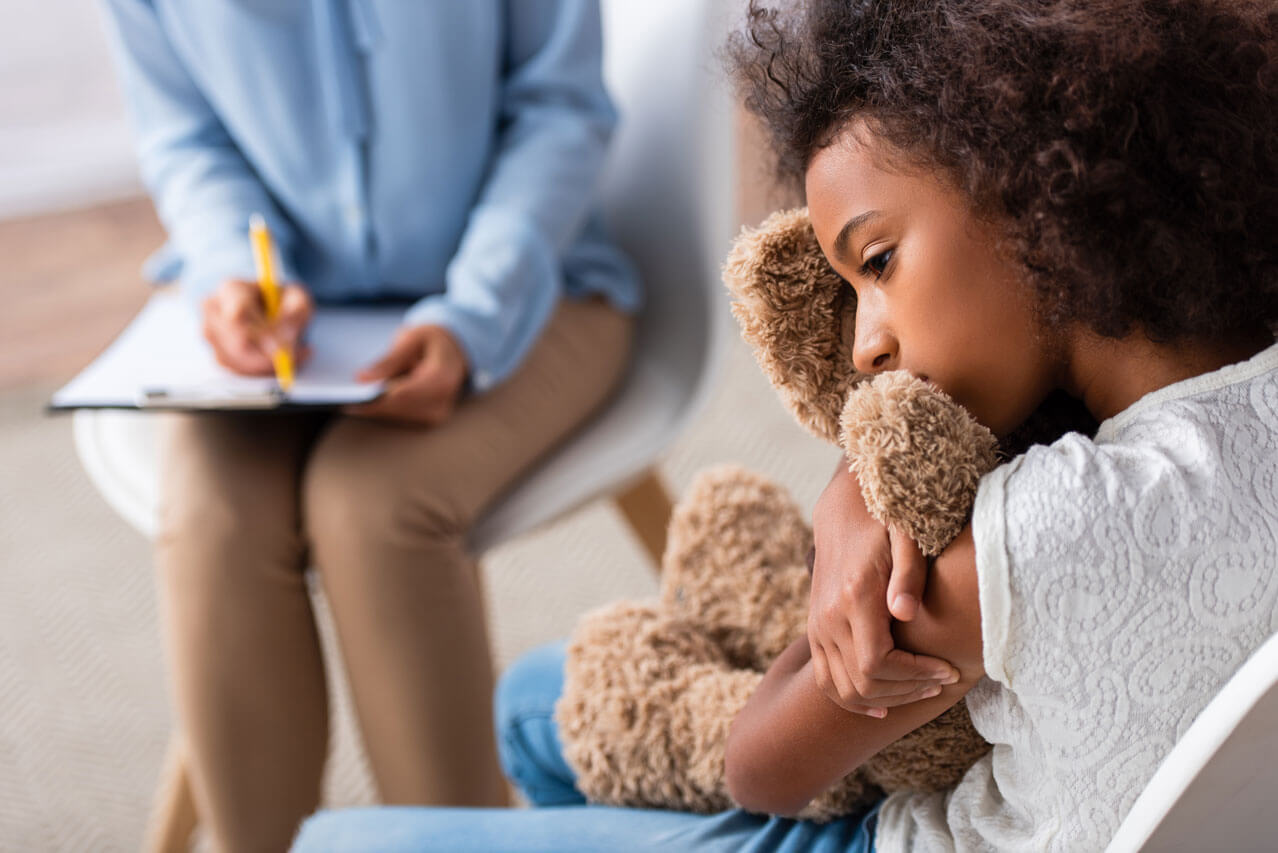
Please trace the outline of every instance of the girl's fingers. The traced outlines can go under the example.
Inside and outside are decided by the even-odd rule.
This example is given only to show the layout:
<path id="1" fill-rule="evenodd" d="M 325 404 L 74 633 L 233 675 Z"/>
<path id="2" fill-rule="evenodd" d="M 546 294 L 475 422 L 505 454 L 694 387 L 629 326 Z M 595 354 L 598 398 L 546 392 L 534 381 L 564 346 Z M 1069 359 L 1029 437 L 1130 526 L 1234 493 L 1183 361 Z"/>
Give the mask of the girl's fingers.
<path id="1" fill-rule="evenodd" d="M 932 698 L 942 693 L 942 687 L 933 683 L 920 686 L 903 697 L 901 701 L 895 703 L 890 707 L 897 707 Z M 887 716 L 889 707 L 879 707 L 863 705 L 847 706 L 849 711 L 881 719 Z"/>
<path id="2" fill-rule="evenodd" d="M 925 589 L 927 573 L 927 561 L 918 546 L 906 534 L 890 527 L 889 532 L 892 555 L 892 568 L 887 591 L 887 604 L 893 616 L 900 621 L 911 621 L 917 614 Z"/>
<path id="3" fill-rule="evenodd" d="M 864 698 L 855 688 L 842 661 L 841 651 L 837 647 L 833 650 L 823 649 L 828 675 L 828 682 L 837 697 L 838 704 L 845 706 L 849 704 L 863 702 Z"/>
<path id="4" fill-rule="evenodd" d="M 830 677 L 829 668 L 824 649 L 810 640 L 810 659 L 812 664 L 814 679 L 819 689 L 829 697 L 834 690 Z"/>
<path id="5" fill-rule="evenodd" d="M 916 680 L 926 677 L 925 673 L 903 671 L 888 665 L 888 659 L 895 646 L 895 641 L 891 631 L 891 615 L 883 605 L 881 592 L 872 595 L 863 593 L 856 601 L 849 617 L 849 631 L 856 641 L 849 644 L 847 665 L 855 683 L 866 699 L 875 699 L 883 681 Z"/>
<path id="6" fill-rule="evenodd" d="M 858 687 L 865 699 L 877 701 L 881 697 L 899 695 L 903 690 L 902 684 L 943 682 L 957 675 L 957 671 L 951 664 L 941 659 L 893 648 L 869 665 L 860 659 L 858 650 L 850 656 L 851 660 L 846 664 L 854 674 L 853 683 L 859 682 Z"/>
<path id="7" fill-rule="evenodd" d="M 913 672 L 915 680 L 946 684 L 956 683 L 959 678 L 959 671 L 947 661 L 937 658 L 913 653 L 900 649 L 893 649 L 888 655 L 885 661 L 885 669 L 900 673 Z"/>

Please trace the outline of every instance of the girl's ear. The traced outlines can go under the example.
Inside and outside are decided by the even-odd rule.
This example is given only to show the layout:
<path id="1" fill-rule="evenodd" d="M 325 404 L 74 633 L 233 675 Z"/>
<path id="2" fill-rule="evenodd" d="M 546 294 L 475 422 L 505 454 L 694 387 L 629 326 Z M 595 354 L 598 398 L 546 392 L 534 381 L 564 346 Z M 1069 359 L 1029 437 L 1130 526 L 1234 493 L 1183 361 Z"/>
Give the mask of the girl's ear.
<path id="1" fill-rule="evenodd" d="M 723 279 L 734 299 L 732 311 L 764 372 L 805 429 L 833 443 L 840 443 L 840 417 L 850 387 L 868 376 L 857 372 L 852 360 L 852 337 L 855 326 L 855 293 L 825 260 L 810 223 L 806 208 L 775 212 L 757 230 L 742 229 L 723 267 Z"/>

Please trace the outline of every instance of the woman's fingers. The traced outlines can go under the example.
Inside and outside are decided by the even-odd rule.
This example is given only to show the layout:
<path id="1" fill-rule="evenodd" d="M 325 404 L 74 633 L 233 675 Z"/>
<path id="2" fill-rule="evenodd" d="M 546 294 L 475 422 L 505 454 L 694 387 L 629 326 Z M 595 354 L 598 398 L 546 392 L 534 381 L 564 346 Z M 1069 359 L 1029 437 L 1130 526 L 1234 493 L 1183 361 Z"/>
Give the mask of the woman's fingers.
<path id="1" fill-rule="evenodd" d="M 378 418 L 423 426 L 430 426 L 443 422 L 451 413 L 452 403 L 435 388 L 429 377 L 419 376 L 416 370 L 408 376 L 389 382 L 384 393 L 372 402 L 357 406 L 347 407 L 344 411 L 349 414 Z"/>
<path id="2" fill-rule="evenodd" d="M 238 279 L 226 280 L 214 295 L 214 300 L 223 319 L 229 324 L 244 326 L 261 326 L 265 324 L 265 311 L 260 291 L 256 284 Z"/>
<path id="3" fill-rule="evenodd" d="M 272 366 L 266 347 L 262 341 L 262 317 L 243 296 L 242 282 L 228 282 L 203 303 L 203 333 L 213 350 L 218 363 L 234 372 L 250 375 L 270 375 Z"/>
<path id="4" fill-rule="evenodd" d="M 388 353 L 379 361 L 356 375 L 360 381 L 390 380 L 385 393 L 372 403 L 346 409 L 352 414 L 386 418 L 419 425 L 435 425 L 448 419 L 456 406 L 466 373 L 466 362 L 460 346 L 448 331 L 438 326 L 423 325 L 403 329 L 397 336 Z"/>
<path id="5" fill-rule="evenodd" d="M 270 332 L 276 345 L 290 352 L 295 352 L 300 338 L 310 321 L 313 311 L 313 302 L 308 292 L 301 285 L 291 284 L 282 288 L 280 310 Z"/>
<path id="6" fill-rule="evenodd" d="M 235 372 L 248 375 L 271 375 L 274 371 L 272 358 L 277 349 L 282 348 L 299 356 L 299 362 L 309 356 L 309 350 L 299 346 L 300 339 L 313 314 L 313 300 L 302 285 L 292 284 L 282 287 L 281 308 L 274 322 L 268 322 L 259 286 L 253 282 L 230 278 L 202 303 L 203 334 L 212 347 L 218 363 Z"/>
<path id="7" fill-rule="evenodd" d="M 273 362 L 267 354 L 269 346 L 251 330 L 235 327 L 228 327 L 221 338 L 223 353 L 230 368 L 239 372 L 254 375 L 270 375 L 273 371 Z"/>
<path id="8" fill-rule="evenodd" d="M 421 357 L 421 348 L 418 341 L 409 336 L 402 334 L 397 336 L 390 349 L 382 358 L 357 374 L 357 379 L 364 382 L 381 381 L 397 377 L 409 372 L 417 364 Z"/>

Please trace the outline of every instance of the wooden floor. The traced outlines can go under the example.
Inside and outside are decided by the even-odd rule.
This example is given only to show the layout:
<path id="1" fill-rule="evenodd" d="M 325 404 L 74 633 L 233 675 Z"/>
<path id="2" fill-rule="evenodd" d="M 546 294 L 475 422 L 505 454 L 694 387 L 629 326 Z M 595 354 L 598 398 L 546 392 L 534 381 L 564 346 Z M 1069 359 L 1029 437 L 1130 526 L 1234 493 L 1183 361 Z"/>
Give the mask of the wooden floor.
<path id="1" fill-rule="evenodd" d="M 51 384 L 66 381 L 91 360 L 119 332 L 147 298 L 148 289 L 139 272 L 143 259 L 163 242 L 163 234 L 148 199 L 136 199 L 81 211 L 0 222 L 0 390 L 31 383 Z"/>

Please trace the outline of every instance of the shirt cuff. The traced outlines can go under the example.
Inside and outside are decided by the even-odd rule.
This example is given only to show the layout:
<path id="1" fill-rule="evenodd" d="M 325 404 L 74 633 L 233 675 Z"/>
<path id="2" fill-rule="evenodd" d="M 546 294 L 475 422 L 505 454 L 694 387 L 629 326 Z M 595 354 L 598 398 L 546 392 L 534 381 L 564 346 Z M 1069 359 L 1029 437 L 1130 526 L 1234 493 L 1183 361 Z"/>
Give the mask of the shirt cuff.
<path id="1" fill-rule="evenodd" d="M 256 281 L 257 273 L 246 231 L 243 240 L 228 240 L 216 247 L 205 250 L 195 259 L 183 258 L 171 244 L 148 260 L 145 270 L 149 279 L 155 283 L 178 281 L 181 294 L 187 301 L 197 305 L 228 279 Z M 300 283 L 300 278 L 284 252 L 277 244 L 274 262 L 274 271 L 278 283 Z"/>
<path id="2" fill-rule="evenodd" d="M 1006 479 L 1021 462 L 1018 458 L 987 473 L 979 483 L 973 511 L 972 529 L 974 538 L 982 637 L 984 669 L 988 677 L 1010 687 L 1010 679 L 1007 670 L 1007 648 L 1010 629 L 1011 607 L 1010 579 L 1006 541 Z"/>
<path id="3" fill-rule="evenodd" d="M 521 215 L 493 206 L 481 206 L 473 212 L 463 242 L 446 272 L 446 292 L 427 296 L 408 310 L 403 321 L 408 325 L 438 325 L 451 332 L 465 351 L 470 369 L 470 388 L 477 392 L 486 391 L 513 374 L 543 331 L 558 302 L 563 289 L 563 275 L 559 259 L 540 233 Z"/>

